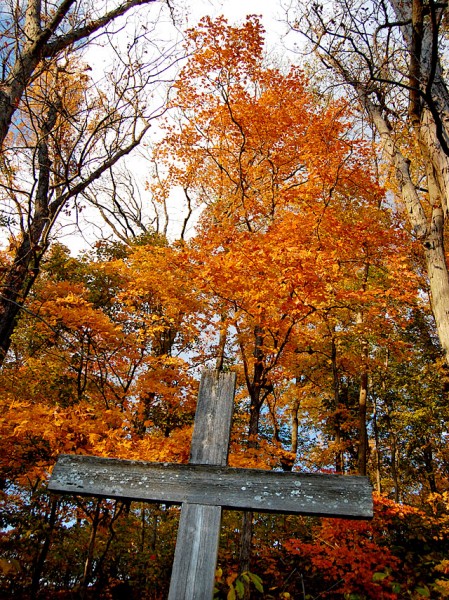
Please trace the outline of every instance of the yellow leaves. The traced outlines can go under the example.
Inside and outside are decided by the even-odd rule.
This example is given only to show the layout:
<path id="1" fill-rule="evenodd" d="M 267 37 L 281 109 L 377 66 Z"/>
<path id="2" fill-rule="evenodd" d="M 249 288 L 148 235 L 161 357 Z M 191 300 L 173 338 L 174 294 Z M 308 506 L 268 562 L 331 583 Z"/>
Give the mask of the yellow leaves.
<path id="1" fill-rule="evenodd" d="M 437 594 L 441 598 L 449 597 L 449 581 L 447 580 L 436 579 L 435 582 L 434 589 Z"/>
<path id="2" fill-rule="evenodd" d="M 57 454 L 74 452 L 118 457 L 179 462 L 188 460 L 191 431 L 198 382 L 189 374 L 187 361 L 174 355 L 190 348 L 199 331 L 194 314 L 201 305 L 198 301 L 184 268 L 182 253 L 179 249 L 151 245 L 138 247 L 122 259 L 86 266 L 74 265 L 70 272 L 76 280 L 61 280 L 60 257 L 54 260 L 55 281 L 50 268 L 37 292 L 31 309 L 43 318 L 24 329 L 26 336 L 18 341 L 26 354 L 28 344 L 38 349 L 23 364 L 20 371 L 5 372 L 0 381 L 3 391 L 0 417 L 1 451 L 9 473 L 21 468 L 17 477 L 26 484 L 28 478 L 45 478 Z M 113 298 L 95 285 L 107 286 L 110 280 L 123 298 Z M 78 282 L 81 272 L 90 286 Z M 14 448 L 14 453 L 3 451 L 10 446 Z"/>
<path id="3" fill-rule="evenodd" d="M 2 575 L 7 577 L 21 572 L 21 567 L 20 562 L 16 559 L 10 559 L 0 558 L 0 571 Z"/>
<path id="4" fill-rule="evenodd" d="M 2 405 L 2 416 L 0 423 L 3 463 L 14 462 L 26 469 L 26 476 L 45 477 L 55 457 L 61 453 L 82 452 L 96 454 L 102 454 L 102 442 L 111 438 L 111 426 L 115 429 L 123 422 L 123 417 L 111 410 L 103 411 L 101 420 L 87 403 L 81 403 L 65 409 L 34 402 L 16 402 Z M 45 454 L 39 453 L 38 448 L 45 449 Z M 31 459 L 32 463 L 27 467 L 27 462 Z M 120 435 L 124 436 L 125 432 L 121 431 Z"/>
<path id="5" fill-rule="evenodd" d="M 78 295 L 71 292 L 69 292 L 65 297 L 61 298 L 57 298 L 55 302 L 57 306 L 73 308 L 73 307 L 86 306 L 87 302 Z"/>
<path id="6" fill-rule="evenodd" d="M 253 468 L 258 469 L 271 470 L 279 466 L 277 448 L 265 440 L 260 440 L 257 448 L 247 448 L 241 446 L 240 441 L 232 441 L 231 448 L 228 464 L 232 467 L 239 468 Z M 243 432 L 240 433 L 243 437 Z"/>
<path id="7" fill-rule="evenodd" d="M 442 573 L 446 575 L 449 575 L 449 560 L 445 559 L 435 566 L 435 570 Z M 448 583 L 449 585 L 449 582 L 447 582 Z"/>
<path id="8" fill-rule="evenodd" d="M 89 443 L 94 446 L 101 440 L 101 436 L 97 433 L 89 433 L 88 436 Z"/>

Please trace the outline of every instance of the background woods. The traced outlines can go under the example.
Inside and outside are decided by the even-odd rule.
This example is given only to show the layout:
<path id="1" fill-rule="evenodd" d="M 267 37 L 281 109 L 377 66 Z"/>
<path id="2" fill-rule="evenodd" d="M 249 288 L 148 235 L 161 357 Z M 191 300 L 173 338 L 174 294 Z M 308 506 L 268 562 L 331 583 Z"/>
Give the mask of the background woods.
<path id="1" fill-rule="evenodd" d="M 104 12 L 87 2 L 68 1 L 42 4 L 39 0 L 18 3 L 11 1 L 2 4 L 0 30 L 2 34 L 2 80 L 0 90 L 0 129 L 1 165 L 0 192 L 2 196 L 1 223 L 10 229 L 10 254 L 3 264 L 0 294 L 0 363 L 5 358 L 20 309 L 27 297 L 39 272 L 42 259 L 48 248 L 52 233 L 64 216 L 75 220 L 91 185 L 140 144 L 153 119 L 164 110 L 163 92 L 159 104 L 153 101 L 150 109 L 149 96 L 155 98 L 165 78 L 164 73 L 176 59 L 174 44 L 153 44 L 159 12 L 147 8 L 139 24 L 128 27 L 127 40 L 116 43 L 117 33 L 124 28 L 119 19 L 141 5 L 152 4 L 152 0 L 132 0 L 104 8 Z M 114 49 L 116 58 L 110 71 L 104 73 L 100 85 L 91 75 L 92 67 L 82 58 L 96 46 L 100 57 L 102 45 L 109 42 Z"/>
<path id="2" fill-rule="evenodd" d="M 138 61 L 152 30 L 136 30 L 113 75 L 98 84 L 80 48 L 109 20 L 140 3 L 128 2 L 101 17 L 68 2 L 44 16 L 37 2 L 5 24 L 5 39 L 21 39 L 18 51 L 5 44 L 4 93 L 12 99 L 16 53 L 34 57 L 8 121 L 1 158 L 2 224 L 10 238 L 0 257 L 5 328 L 0 381 L 1 596 L 24 598 L 166 598 L 179 513 L 177 508 L 92 499 L 51 497 L 46 491 L 47 478 L 59 453 L 78 453 L 166 462 L 187 462 L 199 375 L 204 365 L 238 373 L 230 459 L 230 466 L 368 475 L 375 490 L 375 518 L 370 523 L 254 514 L 251 521 L 234 512 L 224 513 L 215 597 L 390 599 L 448 597 L 448 421 L 446 344 L 440 319 L 445 303 L 434 282 L 435 249 L 444 250 L 445 205 L 436 153 L 445 160 L 444 106 L 436 101 L 444 73 L 426 32 L 444 36 L 445 13 L 432 4 L 421 15 L 383 12 L 400 50 L 424 62 L 404 75 L 399 56 L 396 77 L 372 69 L 367 76 L 345 50 L 353 35 L 370 32 L 346 23 L 345 38 L 338 37 L 318 5 L 309 15 L 309 32 L 323 61 L 346 77 L 345 59 L 358 76 L 349 80 L 370 119 L 370 137 L 355 105 L 342 94 L 323 89 L 330 81 L 306 76 L 309 70 L 266 59 L 263 28 L 255 16 L 234 27 L 224 19 L 206 19 L 185 35 L 182 68 L 158 107 L 146 103 L 178 55 L 165 49 L 150 61 Z M 94 204 L 114 234 L 76 257 L 54 236 L 60 216 L 87 203 Z M 160 135 L 148 152 L 147 195 L 156 212 L 144 218 L 130 173 L 115 170 L 115 162 L 140 142 L 151 120 L 157 118 Z M 167 237 L 167 201 L 175 193 L 184 197 L 188 215 L 176 240 Z M 193 235 L 187 236 L 188 218 L 195 210 L 199 215 Z M 402 102 L 394 113 L 386 101 L 397 92 Z M 366 37 L 367 47 L 380 56 L 380 47 Z M 363 7 L 349 13 L 356 20 Z"/>

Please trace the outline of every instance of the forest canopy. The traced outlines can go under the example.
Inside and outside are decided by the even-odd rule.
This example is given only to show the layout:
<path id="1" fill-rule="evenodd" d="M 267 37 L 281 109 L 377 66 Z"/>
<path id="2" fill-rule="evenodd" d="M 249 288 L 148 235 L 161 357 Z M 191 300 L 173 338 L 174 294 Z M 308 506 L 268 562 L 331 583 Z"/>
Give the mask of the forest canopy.
<path id="1" fill-rule="evenodd" d="M 184 33 L 183 45 L 161 45 L 151 37 L 162 14 L 146 5 L 146 22 L 134 25 L 124 55 L 117 42 L 118 67 L 98 83 L 80 50 L 100 33 L 114 46 L 113 21 L 146 2 L 124 2 L 102 15 L 80 0 L 45 5 L 29 0 L 2 21 L 4 70 L 0 101 L 9 106 L 0 164 L 1 226 L 9 238 L 0 255 L 0 499 L 0 596 L 7 598 L 167 598 L 179 513 L 178 507 L 48 494 L 47 482 L 59 454 L 81 454 L 159 462 L 187 463 L 200 375 L 205 368 L 236 372 L 237 382 L 229 461 L 231 467 L 368 476 L 374 491 L 375 516 L 369 521 L 253 514 L 250 523 L 238 512 L 224 512 L 214 598 L 331 598 L 364 599 L 437 598 L 449 596 L 449 507 L 447 291 L 449 286 L 445 249 L 447 211 L 446 90 L 444 72 L 447 8 L 432 1 L 315 4 L 308 13 L 296 2 L 285 16 L 294 36 L 304 35 L 312 46 L 300 66 L 266 57 L 264 30 L 258 17 L 250 16 L 240 25 L 208 17 Z M 83 210 L 94 210 L 111 233 L 76 255 L 57 235 L 59 219 L 83 220 Z M 168 204 L 175 193 L 185 204 L 177 236 L 167 236 Z M 138 147 L 146 170 L 146 188 L 140 187 L 132 172 L 133 159 L 119 162 Z M 150 124 L 158 126 L 157 141 L 145 143 Z M 158 52 L 145 59 L 149 45 Z"/>

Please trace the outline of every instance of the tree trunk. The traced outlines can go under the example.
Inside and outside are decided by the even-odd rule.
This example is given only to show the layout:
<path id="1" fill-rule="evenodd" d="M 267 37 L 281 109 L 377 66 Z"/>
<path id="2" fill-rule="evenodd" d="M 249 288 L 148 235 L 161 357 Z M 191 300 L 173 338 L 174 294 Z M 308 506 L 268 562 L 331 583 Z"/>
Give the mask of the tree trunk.
<path id="1" fill-rule="evenodd" d="M 368 437 L 366 420 L 367 410 L 368 384 L 369 380 L 368 371 L 368 363 L 369 353 L 368 342 L 362 333 L 361 346 L 361 371 L 359 392 L 358 415 L 359 434 L 358 447 L 358 474 L 366 477 L 367 471 L 368 445 Z M 362 290 L 365 293 L 369 275 L 369 263 L 365 263 Z M 357 325 L 363 325 L 364 319 L 362 310 L 360 310 L 357 315 L 356 321 Z"/>
<path id="2" fill-rule="evenodd" d="M 245 511 L 243 514 L 242 523 L 242 527 L 240 541 L 239 573 L 250 572 L 251 568 L 250 557 L 251 559 L 251 547 L 253 531 L 253 512 L 249 511 Z M 243 600 L 248 600 L 250 597 L 250 588 L 247 582 L 244 582 L 244 593 Z"/>
<path id="3" fill-rule="evenodd" d="M 39 266 L 42 255 L 42 252 L 37 252 L 32 247 L 28 236 L 22 242 L 16 252 L 14 261 L 7 274 L 4 282 L 0 290 L 0 367 L 3 363 L 11 343 L 11 338 L 17 323 L 19 313 L 28 294 L 36 279 L 39 272 Z"/>
<path id="4" fill-rule="evenodd" d="M 368 378 L 368 373 L 366 367 L 363 367 L 363 371 L 361 375 L 359 395 L 359 433 L 358 456 L 358 474 L 361 475 L 366 476 L 367 472 L 368 441 L 366 422 L 367 406 Z"/>
<path id="5" fill-rule="evenodd" d="M 424 446 L 423 451 L 424 463 L 426 474 L 427 479 L 429 486 L 430 492 L 434 493 L 438 493 L 435 475 L 435 468 L 433 454 L 432 446 L 431 441 L 427 440 Z"/>
<path id="6" fill-rule="evenodd" d="M 291 453 L 297 455 L 298 447 L 298 441 L 299 421 L 298 417 L 299 405 L 299 400 L 296 398 L 291 408 Z"/>
<path id="7" fill-rule="evenodd" d="M 100 517 L 101 499 L 97 499 L 96 504 L 89 542 L 87 555 L 84 568 L 83 577 L 80 586 L 80 600 L 84 600 L 86 598 L 87 590 L 91 576 L 94 552 L 96 536 L 97 534 Z"/>
<path id="8" fill-rule="evenodd" d="M 394 488 L 394 498 L 395 502 L 400 503 L 400 487 L 398 471 L 398 456 L 397 441 L 396 436 L 390 429 L 390 435 L 389 433 L 390 441 L 391 471 Z"/>
<path id="9" fill-rule="evenodd" d="M 10 345 L 12 336 L 20 309 L 37 277 L 41 260 L 48 244 L 47 240 L 42 237 L 52 217 L 49 202 L 49 191 L 51 171 L 51 164 L 47 140 L 55 126 L 61 103 L 56 102 L 50 105 L 40 131 L 40 139 L 37 146 L 37 153 L 39 173 L 34 204 L 34 211 L 28 230 L 23 233 L 23 238 L 16 251 L 12 266 L 8 271 L 0 291 L 0 367 L 3 362 Z M 55 211 L 57 205 L 53 202 Z"/>
<path id="10" fill-rule="evenodd" d="M 431 304 L 439 338 L 445 354 L 447 364 L 449 364 L 449 275 L 447 267 L 444 243 L 444 224 L 443 211 L 441 206 L 435 206 L 432 211 L 432 219 L 429 233 L 424 243 L 425 258 L 429 280 L 429 284 L 431 295 Z"/>
<path id="11" fill-rule="evenodd" d="M 373 413 L 373 427 L 375 448 L 374 452 L 375 458 L 376 487 L 376 491 L 380 494 L 382 493 L 381 472 L 381 457 L 379 441 L 379 434 L 377 420 L 377 408 L 375 399 L 374 398 Z"/>
<path id="12" fill-rule="evenodd" d="M 45 537 L 36 562 L 32 576 L 31 595 L 32 600 L 38 597 L 39 585 L 43 569 L 49 550 L 56 520 L 58 504 L 58 500 L 53 497 L 51 504 L 51 509 L 45 534 Z"/>
<path id="13" fill-rule="evenodd" d="M 217 350 L 216 365 L 215 367 L 217 371 L 222 371 L 224 363 L 225 355 L 225 350 L 227 339 L 227 328 L 224 324 L 226 320 L 226 315 L 222 313 L 221 318 L 219 334 L 219 340 Z"/>
<path id="14" fill-rule="evenodd" d="M 334 410 L 333 421 L 335 452 L 335 470 L 337 474 L 342 474 L 344 471 L 344 457 L 342 449 L 342 441 L 339 404 L 340 406 L 340 382 L 337 361 L 337 350 L 334 338 L 332 334 L 331 347 L 331 357 L 333 381 L 334 401 Z"/>
<path id="15" fill-rule="evenodd" d="M 442 192 L 435 173 L 435 168 L 427 163 L 427 179 L 430 200 L 432 205 L 432 212 L 430 224 L 428 224 L 426 216 L 410 174 L 410 162 L 405 158 L 397 147 L 393 139 L 389 128 L 379 109 L 375 106 L 365 97 L 361 95 L 365 107 L 381 137 L 385 151 L 396 168 L 396 177 L 400 186 L 403 200 L 407 209 L 409 221 L 417 237 L 421 240 L 423 244 L 431 296 L 431 303 L 439 338 L 445 354 L 447 364 L 449 364 L 449 277 L 444 248 L 444 212 L 443 207 L 448 203 Z"/>
<path id="16" fill-rule="evenodd" d="M 145 551 L 146 531 L 146 508 L 144 503 L 142 503 L 141 508 L 141 526 L 140 547 L 140 551 L 143 555 L 144 549 Z"/>
<path id="17" fill-rule="evenodd" d="M 431 128 L 427 132 L 431 137 L 428 149 L 435 151 L 438 156 L 432 157 L 439 161 L 446 162 L 446 169 L 441 163 L 439 169 L 434 159 L 432 162 L 442 178 L 446 180 L 446 184 L 441 187 L 449 191 L 448 167 L 449 149 L 449 91 L 445 82 L 444 73 L 441 63 L 438 33 L 439 28 L 445 26 L 442 11 L 446 11 L 447 6 L 435 2 L 425 3 L 421 0 L 413 0 L 413 2 L 404 2 L 400 0 L 390 0 L 397 21 L 401 23 L 401 32 L 410 57 L 409 64 L 409 84 L 412 89 L 409 93 L 416 98 L 414 105 L 420 105 L 415 112 L 421 123 L 426 124 L 431 124 Z M 445 197 L 449 198 L 446 192 Z"/>
<path id="18" fill-rule="evenodd" d="M 254 336 L 255 342 L 253 355 L 255 360 L 251 381 L 247 376 L 247 387 L 250 397 L 250 416 L 248 434 L 248 448 L 253 448 L 257 447 L 257 438 L 259 426 L 260 412 L 264 397 L 262 394 L 262 387 L 264 380 L 264 366 L 263 361 L 265 357 L 262 349 L 263 339 L 263 329 L 257 325 L 254 330 Z M 253 513 L 249 511 L 243 513 L 240 543 L 239 572 L 242 573 L 250 570 L 250 565 L 251 547 L 253 527 Z M 250 589 L 248 584 L 244 581 L 244 595 L 243 600 L 248 600 L 250 597 Z"/>

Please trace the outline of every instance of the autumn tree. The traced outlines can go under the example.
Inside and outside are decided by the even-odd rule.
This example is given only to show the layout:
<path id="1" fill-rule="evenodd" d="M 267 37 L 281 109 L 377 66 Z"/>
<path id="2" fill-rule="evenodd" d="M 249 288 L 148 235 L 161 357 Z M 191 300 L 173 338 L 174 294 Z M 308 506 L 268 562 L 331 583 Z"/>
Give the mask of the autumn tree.
<path id="1" fill-rule="evenodd" d="M 162 236 L 154 234 L 133 247 L 123 244 L 99 243 L 96 251 L 75 260 L 62 245 L 54 245 L 43 260 L 41 272 L 28 298 L 27 310 L 13 336 L 10 356 L 0 373 L 0 425 L 3 450 L 0 471 L 3 505 L 2 522 L 12 527 L 4 549 L 20 537 L 27 526 L 35 545 L 20 544 L 21 577 L 13 578 L 22 591 L 30 584 L 37 593 L 42 573 L 51 566 L 44 563 L 51 544 L 69 544 L 75 556 L 83 556 L 84 568 L 61 567 L 85 587 L 94 582 L 106 589 L 114 575 L 108 572 L 106 558 L 111 549 L 117 524 L 111 517 L 115 510 L 108 505 L 85 502 L 81 509 L 71 502 L 52 504 L 46 493 L 45 484 L 53 462 L 60 453 L 81 453 L 158 461 L 182 462 L 188 459 L 197 383 L 190 373 L 186 358 L 197 336 L 195 312 L 199 307 L 184 274 L 176 268 L 176 253 Z M 78 523 L 78 517 L 84 523 L 74 529 L 72 541 L 64 540 L 64 519 Z"/>
<path id="2" fill-rule="evenodd" d="M 43 270 L 29 299 L 29 310 L 13 338 L 11 358 L 2 370 L 1 384 L 2 390 L 3 440 L 16 439 L 17 456 L 5 453 L 3 468 L 5 482 L 43 479 L 52 458 L 61 452 L 81 451 L 112 455 L 132 455 L 137 459 L 172 452 L 182 460 L 188 455 L 188 444 L 180 444 L 176 437 L 184 429 L 191 430 L 197 381 L 188 373 L 189 363 L 182 357 L 190 350 L 197 335 L 195 314 L 199 307 L 187 283 L 181 288 L 182 273 L 174 266 L 173 250 L 156 237 L 156 242 L 132 249 L 121 245 L 122 257 L 117 258 L 119 248 L 112 246 L 109 260 L 105 260 L 108 251 L 101 247 L 102 261 L 73 260 L 61 246 L 54 246 L 43 264 Z M 99 411 L 104 413 L 102 420 L 96 419 Z M 170 287 L 168 273 L 172 273 Z"/>
<path id="3" fill-rule="evenodd" d="M 151 39 L 160 14 L 148 12 L 138 25 L 129 25 L 126 42 L 114 37 L 113 32 L 121 30 L 117 19 L 150 2 L 141 0 L 119 3 L 103 14 L 85 2 L 68 1 L 41 5 L 40 0 L 31 0 L 24 4 L 3 3 L 1 23 L 3 38 L 0 134 L 2 149 L 0 184 L 3 206 L 1 224 L 8 228 L 11 251 L 8 262 L 3 265 L 0 298 L 0 362 L 4 361 L 19 313 L 35 280 L 57 223 L 78 209 L 79 202 L 90 186 L 140 143 L 154 118 L 163 111 L 164 95 L 161 86 L 174 55 L 172 45 L 157 47 Z M 100 48 L 106 44 L 115 54 L 114 64 L 99 83 L 88 63 L 87 53 L 94 43 Z M 159 101 L 149 101 L 150 90 Z"/>
<path id="4" fill-rule="evenodd" d="M 247 466 L 270 460 L 261 448 L 260 421 L 264 405 L 273 412 L 280 391 L 297 375 L 300 369 L 294 357 L 318 322 L 325 320 L 336 337 L 343 316 L 359 337 L 357 368 L 368 369 L 367 360 L 363 365 L 363 325 L 378 310 L 380 323 L 386 317 L 387 304 L 382 308 L 376 300 L 389 284 L 395 290 L 393 294 L 413 302 L 417 289 L 406 275 L 399 290 L 396 281 L 402 267 L 395 257 L 405 240 L 390 212 L 383 208 L 383 190 L 378 186 L 369 165 L 370 148 L 355 136 L 348 106 L 344 101 L 318 98 L 308 87 L 306 76 L 296 67 L 286 72 L 263 64 L 263 32 L 256 18 L 249 18 L 241 28 L 229 26 L 224 19 L 203 21 L 202 26 L 190 32 L 188 52 L 192 55 L 175 86 L 176 93 L 169 107 L 177 116 L 167 123 L 167 134 L 155 154 L 168 173 L 158 188 L 164 197 L 172 187 L 181 186 L 188 199 L 203 207 L 197 234 L 184 248 L 191 275 L 214 314 L 215 323 L 221 331 L 217 346 L 220 364 L 229 364 L 241 374 L 242 398 L 247 397 L 247 443 L 239 461 Z M 333 394 L 327 407 L 328 424 L 333 423 L 333 452 L 343 455 L 340 424 L 342 376 L 334 359 Z M 291 469 L 297 457 L 284 451 L 279 434 L 278 417 L 274 415 L 272 445 L 278 449 L 278 464 Z M 366 470 L 367 455 L 366 412 L 360 407 L 358 444 L 362 468 Z M 243 528 L 242 570 L 248 570 L 251 529 L 247 514 Z M 338 473 L 344 470 L 342 460 L 335 462 Z M 226 352 L 237 359 L 226 360 Z"/>
<path id="5" fill-rule="evenodd" d="M 220 320 L 222 330 L 229 330 L 227 344 L 239 355 L 243 380 L 250 398 L 249 437 L 257 436 L 261 407 L 277 386 L 294 377 L 293 358 L 308 327 L 315 327 L 316 320 L 347 310 L 354 327 L 362 311 L 367 321 L 376 311 L 385 316 L 385 311 L 376 302 L 377 288 L 392 285 L 398 298 L 413 300 L 416 289 L 397 251 L 406 241 L 390 212 L 382 207 L 383 192 L 369 170 L 370 149 L 354 136 L 349 110 L 345 102 L 319 99 L 308 87 L 306 76 L 295 67 L 286 73 L 263 65 L 263 32 L 256 18 L 250 18 L 241 28 L 231 27 L 222 19 L 216 22 L 206 21 L 189 35 L 191 58 L 181 73 L 171 107 L 177 118 L 167 122 L 167 135 L 155 154 L 168 174 L 158 190 L 162 196 L 173 186 L 180 186 L 203 210 L 198 226 L 198 234 L 186 247 L 186 261 L 191 261 L 192 276 Z M 401 290 L 395 286 L 397 272 L 405 272 Z"/>
<path id="6" fill-rule="evenodd" d="M 449 97 L 443 66 L 446 30 L 446 6 L 432 0 L 427 3 L 417 0 L 409 2 L 366 2 L 339 0 L 329 4 L 315 3 L 305 11 L 298 3 L 293 5 L 289 17 L 292 28 L 304 33 L 322 64 L 333 72 L 338 81 L 354 91 L 354 97 L 365 114 L 377 136 L 383 151 L 384 160 L 390 167 L 394 187 L 404 204 L 411 235 L 422 244 L 430 286 L 432 307 L 442 348 L 449 362 L 449 278 L 444 246 L 445 224 L 447 220 L 449 156 L 447 120 Z"/>
<path id="7" fill-rule="evenodd" d="M 237 371 L 238 379 L 230 465 L 340 472 L 371 472 L 385 495 L 377 503 L 375 521 L 354 526 L 352 522 L 266 515 L 242 521 L 240 513 L 225 514 L 217 596 L 224 597 L 237 588 L 240 536 L 240 569 L 254 571 L 268 583 L 268 593 L 279 598 L 319 595 L 397 598 L 411 591 L 417 597 L 447 590 L 447 453 L 441 440 L 447 428 L 445 381 L 434 374 L 441 366 L 438 344 L 425 305 L 426 281 L 401 215 L 377 181 L 371 145 L 361 139 L 352 109 L 346 99 L 317 94 L 302 70 L 274 68 L 264 62 L 262 27 L 254 16 L 237 28 L 223 20 L 206 20 L 187 35 L 189 57 L 172 94 L 164 137 L 153 157 L 157 173 L 147 186 L 161 207 L 175 188 L 184 192 L 188 211 L 202 210 L 195 236 L 171 243 L 141 219 L 138 203 L 122 202 L 133 183 L 126 173 L 109 173 L 113 203 L 108 205 L 90 189 L 83 190 L 84 201 L 96 201 L 120 241 L 98 241 L 95 250 L 75 259 L 61 244 L 44 254 L 0 374 L 1 489 L 3 501 L 0 572 L 0 593 L 37 594 L 44 581 L 46 598 L 71 594 L 78 585 L 81 595 L 165 597 L 178 510 L 88 499 L 50 500 L 44 486 L 57 453 L 70 452 L 169 462 L 187 461 L 199 370 L 206 364 Z M 57 166 L 70 173 L 75 127 L 58 119 L 46 138 L 54 181 L 64 189 L 66 179 L 56 179 Z M 22 127 L 38 138 L 38 105 L 41 82 L 36 78 Z M 88 70 L 67 99 L 83 113 L 90 83 Z M 67 81 L 72 73 L 48 69 L 45 76 Z M 395 503 L 396 493 L 419 508 Z M 4 251 L 1 262 L 7 270 L 12 258 Z"/>

